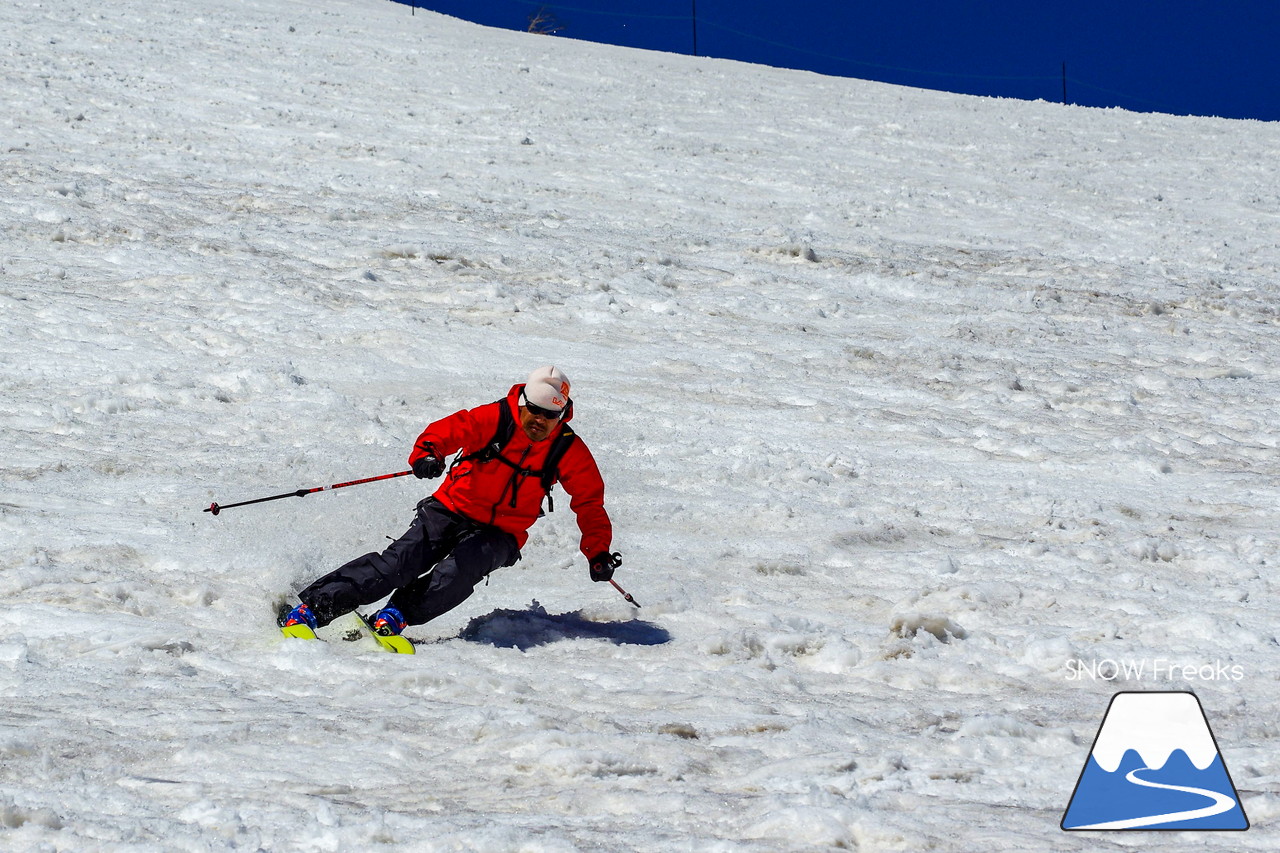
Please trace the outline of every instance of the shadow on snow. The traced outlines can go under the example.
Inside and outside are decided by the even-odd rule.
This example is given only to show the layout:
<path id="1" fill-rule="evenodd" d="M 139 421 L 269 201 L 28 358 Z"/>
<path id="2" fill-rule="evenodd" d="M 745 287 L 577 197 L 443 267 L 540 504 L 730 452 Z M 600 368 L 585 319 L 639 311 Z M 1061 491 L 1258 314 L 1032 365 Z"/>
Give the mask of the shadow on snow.
<path id="1" fill-rule="evenodd" d="M 460 632 L 459 637 L 468 641 L 524 650 L 534 647 L 570 639 L 605 639 L 617 645 L 660 645 L 671 641 L 670 633 L 659 626 L 640 620 L 601 622 L 586 618 L 580 611 L 562 614 L 550 614 L 535 600 L 528 610 L 500 610 L 475 618 Z"/>

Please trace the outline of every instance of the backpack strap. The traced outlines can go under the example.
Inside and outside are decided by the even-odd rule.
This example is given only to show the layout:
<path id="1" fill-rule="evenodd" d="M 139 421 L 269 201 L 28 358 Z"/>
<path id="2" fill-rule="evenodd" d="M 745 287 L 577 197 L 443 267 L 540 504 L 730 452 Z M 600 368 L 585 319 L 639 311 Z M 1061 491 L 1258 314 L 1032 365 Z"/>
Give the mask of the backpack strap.
<path id="1" fill-rule="evenodd" d="M 540 478 L 542 487 L 547 497 L 549 513 L 554 511 L 554 501 L 551 494 L 552 487 L 558 480 L 558 468 L 561 460 L 576 438 L 574 431 L 567 424 L 562 427 L 560 434 L 554 439 L 551 447 L 548 452 Z"/>
<path id="2" fill-rule="evenodd" d="M 494 459 L 501 459 L 500 452 L 512 438 L 515 428 L 515 420 L 505 397 L 497 401 L 499 412 L 499 418 L 497 427 L 493 436 L 483 448 L 455 459 L 454 464 L 466 461 L 490 461 Z"/>
<path id="3" fill-rule="evenodd" d="M 518 476 L 538 476 L 540 484 L 548 499 L 548 511 L 554 511 L 554 502 L 551 496 L 552 488 L 558 480 L 558 467 L 561 460 L 577 436 L 569 425 L 563 425 L 560 432 L 552 442 L 541 470 L 523 469 L 500 454 L 514 435 L 516 422 L 506 398 L 496 401 L 499 408 L 499 420 L 493 436 L 483 448 L 455 459 L 451 466 L 467 461 L 486 462 L 496 460 L 514 469 Z"/>

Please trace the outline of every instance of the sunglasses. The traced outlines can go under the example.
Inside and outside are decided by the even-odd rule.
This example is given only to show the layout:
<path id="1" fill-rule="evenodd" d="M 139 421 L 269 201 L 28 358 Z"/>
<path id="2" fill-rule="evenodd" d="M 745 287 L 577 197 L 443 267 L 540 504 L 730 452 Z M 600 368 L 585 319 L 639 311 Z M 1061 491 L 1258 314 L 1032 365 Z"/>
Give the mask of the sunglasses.
<path id="1" fill-rule="evenodd" d="M 559 420 L 563 414 L 563 410 L 553 410 L 540 407 L 533 404 L 525 396 L 524 401 L 525 409 L 531 414 L 549 420 Z"/>

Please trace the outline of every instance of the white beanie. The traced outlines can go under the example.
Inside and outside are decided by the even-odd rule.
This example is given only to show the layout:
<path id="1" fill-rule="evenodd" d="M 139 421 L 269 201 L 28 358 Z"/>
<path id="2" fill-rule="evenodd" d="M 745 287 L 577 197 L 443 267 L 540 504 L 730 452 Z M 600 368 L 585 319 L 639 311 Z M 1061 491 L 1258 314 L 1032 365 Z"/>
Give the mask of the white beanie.
<path id="1" fill-rule="evenodd" d="M 526 400 L 536 406 L 546 409 L 561 411 L 566 407 L 569 401 L 570 383 L 564 373 L 554 366 L 545 366 L 535 370 L 529 375 L 524 391 Z"/>

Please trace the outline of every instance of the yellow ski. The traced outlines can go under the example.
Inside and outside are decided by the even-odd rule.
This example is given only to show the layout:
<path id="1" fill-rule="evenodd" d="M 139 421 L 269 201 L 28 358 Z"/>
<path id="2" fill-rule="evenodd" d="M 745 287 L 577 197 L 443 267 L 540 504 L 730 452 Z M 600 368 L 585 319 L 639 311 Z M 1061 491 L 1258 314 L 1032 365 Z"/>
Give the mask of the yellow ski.
<path id="1" fill-rule="evenodd" d="M 282 634 L 286 637 L 314 640 L 318 639 L 316 634 L 308 625 L 300 623 L 294 625 L 281 627 Z"/>
<path id="2" fill-rule="evenodd" d="M 365 615 L 357 613 L 367 628 L 370 634 L 384 650 L 395 653 L 406 654 L 415 654 L 415 650 L 411 641 L 401 635 L 382 635 L 375 631 L 369 620 Z"/>
<path id="3" fill-rule="evenodd" d="M 395 635 L 382 635 L 375 631 L 369 619 L 358 611 L 350 614 L 355 617 L 382 650 L 400 654 L 415 654 L 413 643 L 406 637 Z M 311 640 L 320 640 L 316 632 L 305 623 L 280 627 L 283 637 Z M 344 639 L 351 640 L 359 639 L 359 631 L 350 631 Z M 281 610 L 281 617 L 291 608 L 285 603 Z"/>

